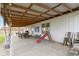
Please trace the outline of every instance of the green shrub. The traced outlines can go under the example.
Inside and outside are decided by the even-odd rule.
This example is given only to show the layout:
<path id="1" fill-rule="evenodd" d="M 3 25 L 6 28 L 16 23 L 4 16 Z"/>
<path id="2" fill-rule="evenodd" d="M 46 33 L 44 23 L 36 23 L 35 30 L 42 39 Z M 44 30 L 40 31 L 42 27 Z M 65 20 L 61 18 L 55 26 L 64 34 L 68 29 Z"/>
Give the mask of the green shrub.
<path id="1" fill-rule="evenodd" d="M 4 35 L 0 35 L 0 43 L 3 43 L 5 38 Z"/>

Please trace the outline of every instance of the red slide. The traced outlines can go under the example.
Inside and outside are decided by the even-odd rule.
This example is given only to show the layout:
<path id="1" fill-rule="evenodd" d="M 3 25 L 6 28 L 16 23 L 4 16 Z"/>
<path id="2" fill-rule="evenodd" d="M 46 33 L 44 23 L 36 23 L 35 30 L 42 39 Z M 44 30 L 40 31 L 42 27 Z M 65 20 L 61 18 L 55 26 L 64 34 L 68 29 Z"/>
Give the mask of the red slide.
<path id="1" fill-rule="evenodd" d="M 43 35 L 43 36 L 36 40 L 36 43 L 40 43 L 41 41 L 45 39 L 45 38 L 48 34 L 47 33 Z"/>

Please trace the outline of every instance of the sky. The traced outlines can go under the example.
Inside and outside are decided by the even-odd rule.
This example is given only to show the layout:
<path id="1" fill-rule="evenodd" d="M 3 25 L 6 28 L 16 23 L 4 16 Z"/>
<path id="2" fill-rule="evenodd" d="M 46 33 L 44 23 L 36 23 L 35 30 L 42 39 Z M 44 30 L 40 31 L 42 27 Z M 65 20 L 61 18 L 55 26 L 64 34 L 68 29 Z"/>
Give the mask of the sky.
<path id="1" fill-rule="evenodd" d="M 2 16 L 0 16 L 0 28 L 4 26 L 4 22 Z"/>

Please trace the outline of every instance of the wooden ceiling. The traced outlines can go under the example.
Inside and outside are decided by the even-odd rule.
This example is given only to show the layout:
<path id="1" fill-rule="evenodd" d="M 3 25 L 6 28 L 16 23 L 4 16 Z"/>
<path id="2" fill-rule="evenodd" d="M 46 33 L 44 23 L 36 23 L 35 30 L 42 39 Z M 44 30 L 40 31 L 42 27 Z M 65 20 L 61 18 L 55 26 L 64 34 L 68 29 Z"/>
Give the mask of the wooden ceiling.
<path id="1" fill-rule="evenodd" d="M 4 17 L 5 20 L 8 24 L 8 18 L 10 18 L 12 23 L 12 27 L 20 27 L 29 25 L 39 22 L 47 20 L 51 18 L 52 18 L 64 15 L 65 14 L 73 12 L 79 10 L 79 4 L 77 3 L 10 3 L 12 4 L 8 3 L 10 4 L 7 3 L 5 4 L 1 4 L 1 12 Z"/>

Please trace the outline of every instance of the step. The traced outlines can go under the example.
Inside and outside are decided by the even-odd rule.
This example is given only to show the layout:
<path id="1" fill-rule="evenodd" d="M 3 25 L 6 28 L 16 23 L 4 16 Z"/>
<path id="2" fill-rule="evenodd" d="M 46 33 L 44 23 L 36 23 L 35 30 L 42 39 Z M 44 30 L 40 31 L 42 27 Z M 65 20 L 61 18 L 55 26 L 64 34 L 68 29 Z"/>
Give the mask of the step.
<path id="1" fill-rule="evenodd" d="M 73 41 L 75 42 L 79 42 L 79 41 Z"/>
<path id="2" fill-rule="evenodd" d="M 74 40 L 74 43 L 79 43 L 79 40 Z"/>
<path id="3" fill-rule="evenodd" d="M 79 46 L 79 43 L 74 43 L 73 46 Z"/>
<path id="4" fill-rule="evenodd" d="M 79 41 L 73 41 L 75 42 L 79 42 Z"/>
<path id="5" fill-rule="evenodd" d="M 75 41 L 79 41 L 79 40 L 73 40 Z"/>
<path id="6" fill-rule="evenodd" d="M 78 44 L 79 44 L 79 42 L 73 42 Z"/>

